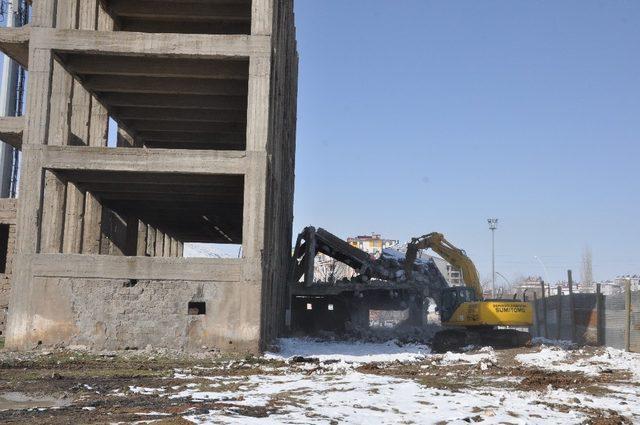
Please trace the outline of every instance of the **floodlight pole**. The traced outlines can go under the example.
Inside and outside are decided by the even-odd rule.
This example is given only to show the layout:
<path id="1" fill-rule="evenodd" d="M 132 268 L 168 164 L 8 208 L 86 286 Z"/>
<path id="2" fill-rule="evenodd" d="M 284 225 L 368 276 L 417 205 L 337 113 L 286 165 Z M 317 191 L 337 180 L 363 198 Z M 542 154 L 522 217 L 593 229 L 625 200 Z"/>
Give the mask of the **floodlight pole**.
<path id="1" fill-rule="evenodd" d="M 492 289 L 491 294 L 492 292 L 492 298 L 495 298 L 495 241 L 495 230 L 497 229 L 498 219 L 496 218 L 489 218 L 487 221 L 492 234 Z"/>

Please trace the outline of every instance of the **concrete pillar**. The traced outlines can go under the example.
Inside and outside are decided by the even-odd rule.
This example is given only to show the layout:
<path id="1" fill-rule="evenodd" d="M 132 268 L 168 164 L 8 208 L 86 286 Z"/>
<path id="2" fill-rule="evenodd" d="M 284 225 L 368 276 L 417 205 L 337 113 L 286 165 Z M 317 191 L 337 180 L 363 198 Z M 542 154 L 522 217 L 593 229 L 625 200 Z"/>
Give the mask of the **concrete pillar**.
<path id="1" fill-rule="evenodd" d="M 137 217 L 133 215 L 128 215 L 126 219 L 126 239 L 125 248 L 123 254 L 126 256 L 135 256 L 137 253 L 137 249 L 139 233 L 139 221 Z"/>
<path id="2" fill-rule="evenodd" d="M 65 218 L 66 184 L 51 171 L 44 171 L 44 195 L 42 211 L 42 222 L 47 224 L 43 226 L 41 234 L 41 252 L 46 253 L 58 253 L 62 252 L 63 227 Z"/>
<path id="3" fill-rule="evenodd" d="M 147 225 L 147 229 L 146 250 L 146 255 L 151 257 L 155 256 L 156 233 L 156 229 L 152 226 L 151 225 Z"/>
<path id="4" fill-rule="evenodd" d="M 142 220 L 138 220 L 137 238 L 136 251 L 136 256 L 145 256 L 147 244 L 147 226 Z"/>
<path id="5" fill-rule="evenodd" d="M 67 219 L 65 212 L 65 206 L 69 201 L 67 197 L 67 185 L 51 172 L 45 171 L 45 178 L 43 213 L 42 222 L 47 224 L 43 227 L 41 238 L 41 251 L 45 253 L 58 253 L 63 251 L 63 224 Z M 73 87 L 73 77 L 56 61 L 52 61 L 52 83 L 51 87 L 49 136 L 46 144 L 61 146 L 68 144 L 70 131 L 71 99 Z M 77 5 L 75 0 L 59 0 L 56 9 L 56 25 L 61 28 L 70 29 L 75 28 Z M 71 203 L 77 201 L 77 195 L 72 188 L 69 194 L 71 198 Z M 44 3 L 33 6 L 34 10 L 43 7 L 48 7 Z M 77 210 L 72 213 L 77 216 Z M 74 238 L 75 234 L 69 237 Z"/>
<path id="6" fill-rule="evenodd" d="M 174 257 L 178 257 L 178 251 L 179 253 L 178 247 L 179 243 L 177 239 L 173 238 L 172 237 L 171 244 L 171 256 Z"/>
<path id="7" fill-rule="evenodd" d="M 82 250 L 84 209 L 85 194 L 74 182 L 68 182 L 67 187 L 64 230 L 63 241 L 63 253 L 81 253 Z"/>
<path id="8" fill-rule="evenodd" d="M 10 314 L 7 323 L 6 346 L 25 349 L 31 347 L 30 339 L 34 327 L 33 318 L 38 310 L 32 297 L 24 296 L 38 292 L 32 274 L 32 257 L 38 252 L 41 224 L 38 214 L 43 186 L 42 156 L 38 150 L 29 148 L 43 146 L 47 141 L 50 108 L 49 99 L 51 92 L 52 54 L 51 50 L 31 47 L 29 53 L 29 75 L 26 105 L 27 111 L 24 136 L 20 180 L 19 184 L 20 204 L 17 214 L 16 234 L 18 235 L 13 266 L 12 287 L 10 298 L 10 311 L 17 311 L 21 314 Z M 42 0 L 34 3 L 32 26 L 45 26 L 53 20 L 53 2 L 49 0 Z"/>
<path id="9" fill-rule="evenodd" d="M 171 238 L 166 232 L 163 236 L 163 257 L 170 257 L 171 255 Z"/>
<path id="10" fill-rule="evenodd" d="M 85 206 L 83 226 L 83 233 L 82 252 L 86 254 L 100 254 L 100 248 L 102 213 L 102 208 L 98 199 L 91 193 L 88 192 L 85 195 Z"/>
<path id="11" fill-rule="evenodd" d="M 55 26 L 56 20 L 56 0 L 37 0 L 33 2 L 31 21 L 30 24 L 34 27 L 46 27 L 50 28 Z"/>
<path id="12" fill-rule="evenodd" d="M 155 256 L 159 257 L 163 257 L 164 255 L 164 238 L 165 236 L 163 232 L 158 229 L 156 229 L 156 236 L 155 241 L 156 239 L 155 250 Z"/>

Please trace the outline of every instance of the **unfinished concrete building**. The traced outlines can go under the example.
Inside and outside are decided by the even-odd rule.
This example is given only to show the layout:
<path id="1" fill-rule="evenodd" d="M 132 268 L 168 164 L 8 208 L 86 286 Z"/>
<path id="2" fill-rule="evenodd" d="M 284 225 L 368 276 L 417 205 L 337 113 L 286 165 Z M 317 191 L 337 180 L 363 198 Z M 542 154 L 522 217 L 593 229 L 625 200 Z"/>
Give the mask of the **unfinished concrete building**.
<path id="1" fill-rule="evenodd" d="M 28 69 L 25 116 L 2 119 L 2 126 L 22 134 L 17 236 L 5 345 L 17 349 L 58 345 L 113 349 L 157 347 L 257 352 L 276 336 L 284 324 L 284 295 L 291 239 L 297 84 L 297 59 L 292 0 L 32 0 L 31 22 L 27 27 L 1 29 L 0 48 Z M 182 258 L 184 244 L 189 242 L 242 244 L 242 257 L 237 259 Z M 118 123 L 116 146 L 108 142 L 109 117 Z"/>

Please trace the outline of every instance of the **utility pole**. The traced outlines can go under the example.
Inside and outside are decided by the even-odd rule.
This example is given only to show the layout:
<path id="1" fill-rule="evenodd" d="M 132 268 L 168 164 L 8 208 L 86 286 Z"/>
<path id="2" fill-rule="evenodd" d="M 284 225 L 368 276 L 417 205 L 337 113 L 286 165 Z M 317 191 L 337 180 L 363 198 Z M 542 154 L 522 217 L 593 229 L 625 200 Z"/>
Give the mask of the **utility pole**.
<path id="1" fill-rule="evenodd" d="M 497 229 L 498 219 L 496 218 L 490 218 L 486 221 L 488 221 L 489 227 L 491 231 L 492 237 L 492 298 L 495 298 L 495 260 L 495 230 Z"/>

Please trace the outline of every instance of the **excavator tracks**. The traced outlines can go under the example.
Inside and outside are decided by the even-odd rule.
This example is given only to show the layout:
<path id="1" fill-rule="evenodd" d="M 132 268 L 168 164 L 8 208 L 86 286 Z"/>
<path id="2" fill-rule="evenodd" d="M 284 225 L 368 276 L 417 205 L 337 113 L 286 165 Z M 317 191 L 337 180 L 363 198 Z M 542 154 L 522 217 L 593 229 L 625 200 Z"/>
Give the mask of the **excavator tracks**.
<path id="1" fill-rule="evenodd" d="M 531 336 L 529 332 L 514 330 L 516 329 L 503 329 L 489 328 L 487 329 L 447 329 L 437 332 L 432 341 L 432 350 L 437 353 L 454 352 L 459 352 L 470 346 L 490 346 L 496 348 L 515 348 L 529 345 L 531 340 Z"/>

